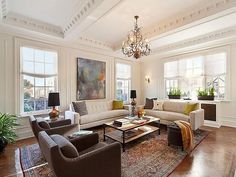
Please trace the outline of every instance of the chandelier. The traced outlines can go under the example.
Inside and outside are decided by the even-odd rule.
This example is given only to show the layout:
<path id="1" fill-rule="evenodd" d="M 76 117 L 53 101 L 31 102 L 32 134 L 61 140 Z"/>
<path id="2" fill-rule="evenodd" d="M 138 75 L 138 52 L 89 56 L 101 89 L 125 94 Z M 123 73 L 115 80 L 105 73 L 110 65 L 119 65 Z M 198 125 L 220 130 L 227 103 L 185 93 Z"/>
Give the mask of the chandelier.
<path id="1" fill-rule="evenodd" d="M 150 54 L 151 51 L 149 41 L 146 39 L 144 39 L 141 33 L 141 27 L 138 27 L 137 21 L 139 17 L 140 16 L 134 16 L 135 20 L 134 29 L 129 32 L 128 36 L 126 41 L 123 41 L 122 47 L 122 51 L 126 56 L 130 57 L 132 56 L 137 59 L 144 55 L 146 56 Z"/>

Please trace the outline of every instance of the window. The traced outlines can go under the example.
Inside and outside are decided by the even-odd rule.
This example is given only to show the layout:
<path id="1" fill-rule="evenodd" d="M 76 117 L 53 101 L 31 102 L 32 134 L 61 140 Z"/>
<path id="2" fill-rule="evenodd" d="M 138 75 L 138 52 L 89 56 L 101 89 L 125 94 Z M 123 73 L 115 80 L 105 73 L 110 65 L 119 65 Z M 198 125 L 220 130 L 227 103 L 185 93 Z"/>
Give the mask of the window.
<path id="1" fill-rule="evenodd" d="M 119 100 L 123 100 L 125 104 L 129 102 L 129 96 L 131 88 L 131 66 L 129 64 L 117 63 L 116 66 L 116 99 Z"/>
<path id="2" fill-rule="evenodd" d="M 57 90 L 57 52 L 41 50 L 27 47 L 21 47 L 20 51 L 21 53 L 21 109 L 21 113 L 40 111 L 48 109 L 47 102 L 48 94 Z"/>
<path id="3" fill-rule="evenodd" d="M 191 57 L 192 58 L 181 59 L 174 61 L 168 62 L 164 64 L 164 74 L 165 84 L 166 96 L 171 88 L 180 88 L 184 96 L 189 97 L 193 99 L 197 97 L 197 90 L 200 88 L 208 88 L 213 86 L 215 89 L 215 94 L 216 98 L 221 99 L 225 99 L 225 89 L 226 67 L 226 53 L 218 53 L 214 54 L 206 55 Z"/>

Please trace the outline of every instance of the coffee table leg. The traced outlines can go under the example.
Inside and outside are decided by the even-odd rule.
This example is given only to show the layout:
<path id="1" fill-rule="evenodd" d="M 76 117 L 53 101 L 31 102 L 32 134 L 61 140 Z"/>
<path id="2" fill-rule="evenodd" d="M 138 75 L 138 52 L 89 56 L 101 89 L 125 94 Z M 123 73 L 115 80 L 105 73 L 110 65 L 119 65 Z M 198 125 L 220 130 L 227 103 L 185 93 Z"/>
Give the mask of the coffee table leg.
<path id="1" fill-rule="evenodd" d="M 158 132 L 160 136 L 160 121 L 158 121 L 158 127 L 159 129 Z"/>
<path id="2" fill-rule="evenodd" d="M 123 140 L 122 144 L 123 152 L 125 152 L 125 132 L 123 130 L 122 136 Z"/>
<path id="3" fill-rule="evenodd" d="M 103 131 L 103 135 L 104 141 L 106 141 L 105 132 L 105 130 L 106 126 L 104 124 Z"/>

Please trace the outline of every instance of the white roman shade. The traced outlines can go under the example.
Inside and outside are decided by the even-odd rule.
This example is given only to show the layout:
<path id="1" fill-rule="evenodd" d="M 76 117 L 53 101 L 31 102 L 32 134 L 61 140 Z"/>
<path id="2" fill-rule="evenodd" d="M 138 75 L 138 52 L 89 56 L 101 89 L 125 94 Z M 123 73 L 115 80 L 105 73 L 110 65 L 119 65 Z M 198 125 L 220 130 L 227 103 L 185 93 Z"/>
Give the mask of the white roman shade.
<path id="1" fill-rule="evenodd" d="M 214 76 L 219 75 L 226 74 L 226 53 L 219 53 L 215 54 L 207 55 L 205 59 L 205 75 L 208 76 Z"/>

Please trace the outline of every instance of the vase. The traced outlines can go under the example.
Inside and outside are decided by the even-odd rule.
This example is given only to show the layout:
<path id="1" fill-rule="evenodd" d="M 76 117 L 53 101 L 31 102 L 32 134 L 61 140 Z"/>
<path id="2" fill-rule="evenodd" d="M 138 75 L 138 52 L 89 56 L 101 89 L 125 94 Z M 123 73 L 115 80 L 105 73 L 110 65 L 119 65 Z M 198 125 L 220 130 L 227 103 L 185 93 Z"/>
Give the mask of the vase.
<path id="1" fill-rule="evenodd" d="M 7 145 L 8 144 L 7 141 L 1 138 L 0 139 L 0 154 L 4 152 L 5 150 L 5 148 Z"/>

